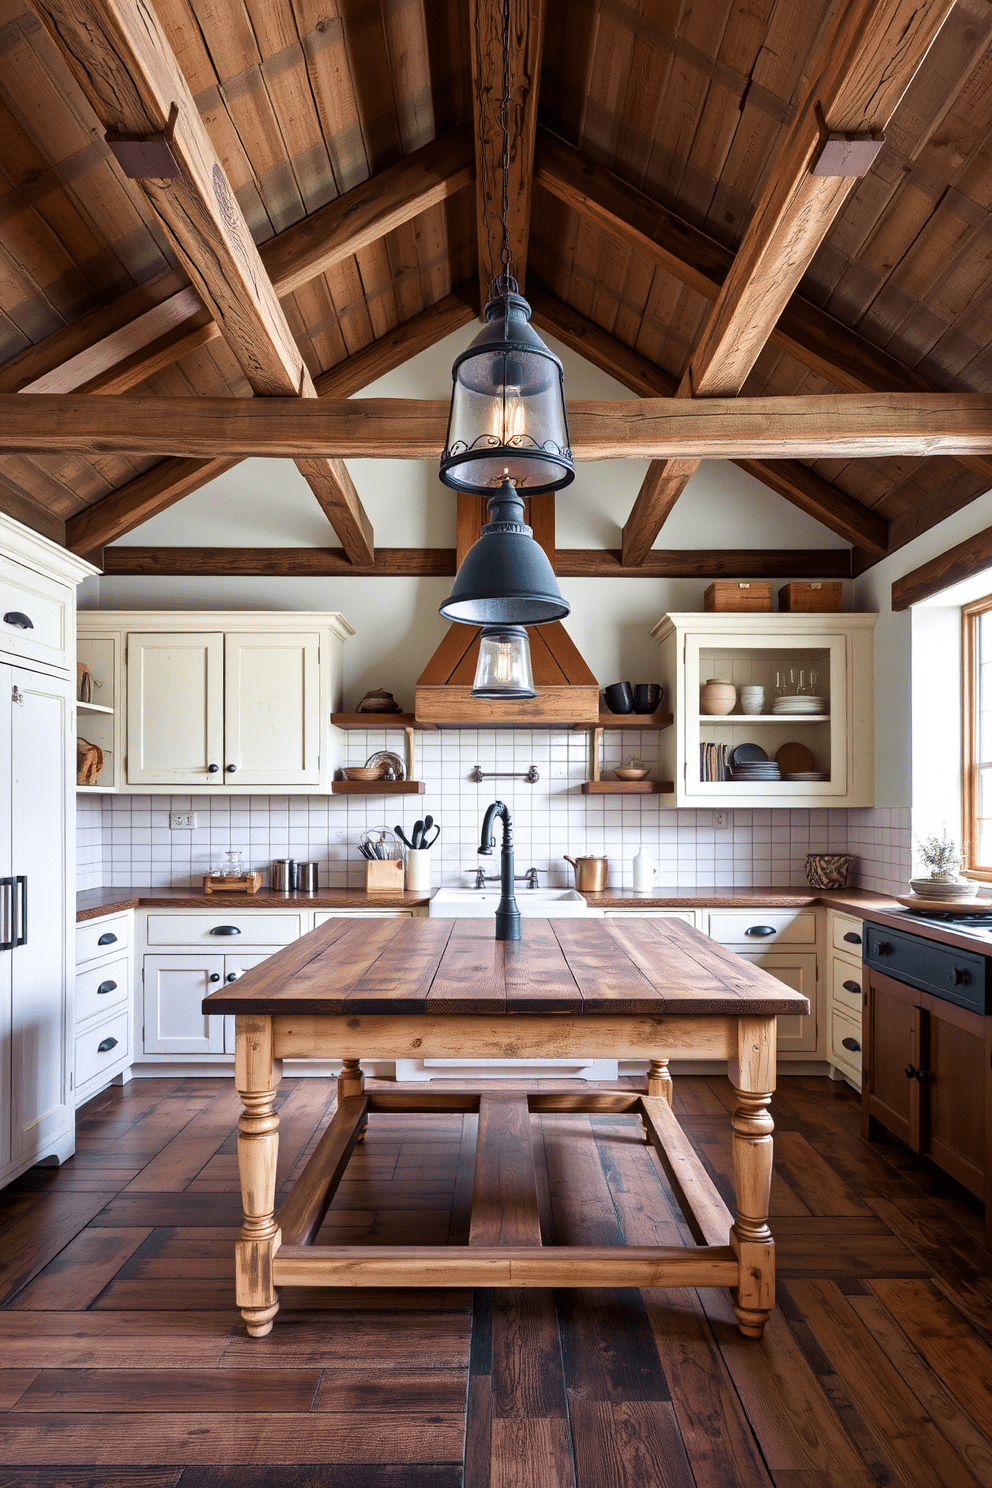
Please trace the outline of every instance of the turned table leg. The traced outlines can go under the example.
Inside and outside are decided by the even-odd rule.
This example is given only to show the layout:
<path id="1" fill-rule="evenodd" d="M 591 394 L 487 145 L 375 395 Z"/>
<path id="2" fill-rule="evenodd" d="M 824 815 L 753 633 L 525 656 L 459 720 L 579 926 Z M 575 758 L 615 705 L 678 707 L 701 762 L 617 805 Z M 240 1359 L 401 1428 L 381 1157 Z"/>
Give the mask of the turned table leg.
<path id="1" fill-rule="evenodd" d="M 664 1099 L 671 1108 L 673 1106 L 674 1096 L 673 1080 L 669 1071 L 669 1058 L 651 1058 L 649 1065 L 647 1080 L 647 1093 L 649 1097 L 659 1097 Z"/>
<path id="2" fill-rule="evenodd" d="M 738 1284 L 734 1294 L 734 1309 L 742 1335 L 759 1339 L 774 1301 L 774 1245 L 767 1221 L 770 1198 L 773 1151 L 773 1120 L 767 1109 L 775 1083 L 777 1025 L 774 1016 L 738 1019 L 738 1056 L 729 1069 L 737 1103 L 732 1118 L 736 1205 L 736 1216 L 730 1238 L 739 1262 Z"/>
<path id="3" fill-rule="evenodd" d="M 339 1101 L 349 1096 L 363 1094 L 365 1086 L 365 1079 L 359 1059 L 353 1058 L 342 1058 L 342 1067 L 337 1079 L 336 1099 Z M 358 1140 L 363 1141 L 365 1137 L 368 1123 L 367 1118 L 361 1129 Z"/>
<path id="4" fill-rule="evenodd" d="M 251 1337 L 262 1337 L 270 1332 L 279 1304 L 272 1278 L 272 1261 L 282 1239 L 274 1215 L 279 1119 L 274 1109 L 275 1095 L 282 1071 L 273 1058 L 272 1021 L 268 1016 L 238 1015 L 236 1021 L 235 1083 L 245 1109 L 239 1121 L 238 1157 L 243 1207 L 243 1225 L 236 1247 L 236 1298 Z"/>

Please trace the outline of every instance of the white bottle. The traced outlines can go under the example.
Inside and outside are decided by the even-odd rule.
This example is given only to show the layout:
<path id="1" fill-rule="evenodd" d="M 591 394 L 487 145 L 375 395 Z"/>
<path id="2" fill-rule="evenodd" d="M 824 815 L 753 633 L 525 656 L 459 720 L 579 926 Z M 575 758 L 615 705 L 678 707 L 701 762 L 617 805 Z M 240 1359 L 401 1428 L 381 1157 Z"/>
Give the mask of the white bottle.
<path id="1" fill-rule="evenodd" d="M 647 892 L 651 890 L 660 870 L 643 847 L 640 847 L 633 859 L 633 888 L 635 892 Z"/>

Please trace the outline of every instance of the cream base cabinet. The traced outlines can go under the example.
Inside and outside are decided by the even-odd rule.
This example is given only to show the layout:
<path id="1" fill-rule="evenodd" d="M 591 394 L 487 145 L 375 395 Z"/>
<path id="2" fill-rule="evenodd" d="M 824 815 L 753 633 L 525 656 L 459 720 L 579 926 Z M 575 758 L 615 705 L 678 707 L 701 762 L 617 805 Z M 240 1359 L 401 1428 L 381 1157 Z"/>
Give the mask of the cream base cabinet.
<path id="1" fill-rule="evenodd" d="M 123 659 L 116 688 L 111 756 L 125 765 L 103 774 L 95 789 L 148 793 L 330 792 L 338 757 L 337 731 L 331 727 L 331 713 L 341 708 L 342 643 L 354 632 L 337 613 L 153 613 L 93 612 L 80 615 L 80 656 L 95 656 L 95 642 L 112 643 Z"/>
<path id="2" fill-rule="evenodd" d="M 822 957 L 821 940 L 822 916 L 815 909 L 787 910 L 759 908 L 709 910 L 704 928 L 710 936 L 745 959 L 760 967 L 809 999 L 812 1011 L 806 1016 L 783 1015 L 778 1020 L 778 1052 L 780 1057 L 801 1056 L 822 1057 L 821 1040 L 822 1021 L 818 992 L 818 966 Z"/>
<path id="3" fill-rule="evenodd" d="M 863 938 L 863 921 L 841 912 L 831 910 L 827 912 L 828 933 L 827 971 L 826 982 L 829 1061 L 836 1076 L 841 1076 L 860 1091 L 862 1082 L 862 1021 L 864 993 L 861 953 Z"/>
<path id="4" fill-rule="evenodd" d="M 878 615 L 857 613 L 692 613 L 666 614 L 652 631 L 660 650 L 659 674 L 674 714 L 674 727 L 661 731 L 661 777 L 674 781 L 675 790 L 666 802 L 677 807 L 860 807 L 873 805 L 873 631 Z M 715 778 L 714 768 L 721 745 L 727 754 L 740 744 L 758 745 L 772 761 L 784 744 L 803 744 L 813 758 L 805 770 L 826 774 L 826 779 L 735 780 Z M 700 714 L 700 689 L 710 679 L 765 688 L 762 712 L 745 716 L 738 700 L 731 714 L 720 716 Z M 823 698 L 823 713 L 778 715 L 773 710 L 779 686 L 787 693 L 803 691 Z"/>
<path id="5" fill-rule="evenodd" d="M 77 1108 L 113 1081 L 121 1085 L 129 1080 L 132 1057 L 133 935 L 132 910 L 87 920 L 76 926 L 76 960 L 75 1103 Z"/>

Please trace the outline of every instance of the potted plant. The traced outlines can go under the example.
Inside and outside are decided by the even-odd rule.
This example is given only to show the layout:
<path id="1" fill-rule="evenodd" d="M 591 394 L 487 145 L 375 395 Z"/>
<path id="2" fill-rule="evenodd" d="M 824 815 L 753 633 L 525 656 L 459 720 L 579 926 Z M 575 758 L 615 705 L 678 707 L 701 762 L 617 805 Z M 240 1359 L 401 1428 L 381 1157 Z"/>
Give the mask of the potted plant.
<path id="1" fill-rule="evenodd" d="M 958 872 L 961 856 L 955 841 L 948 837 L 945 826 L 941 836 L 932 835 L 924 839 L 916 838 L 917 854 L 927 872 L 911 879 L 910 886 L 913 892 L 921 898 L 942 899 L 953 899 L 969 897 L 977 893 L 977 881 L 959 877 Z"/>

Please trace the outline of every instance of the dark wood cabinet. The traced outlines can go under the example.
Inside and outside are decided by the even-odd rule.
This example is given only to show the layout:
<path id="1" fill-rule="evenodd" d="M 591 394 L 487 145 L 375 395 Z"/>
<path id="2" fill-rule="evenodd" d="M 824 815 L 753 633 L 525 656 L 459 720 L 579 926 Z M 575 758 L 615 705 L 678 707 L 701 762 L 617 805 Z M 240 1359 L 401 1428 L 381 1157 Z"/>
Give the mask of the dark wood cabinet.
<path id="1" fill-rule="evenodd" d="M 992 1020 L 866 968 L 864 1019 L 865 1064 L 862 1097 L 862 1135 L 870 1140 L 882 1126 L 940 1167 L 986 1203 L 986 1243 L 992 1242 L 992 1221 L 989 1189 L 992 1149 Z"/>

